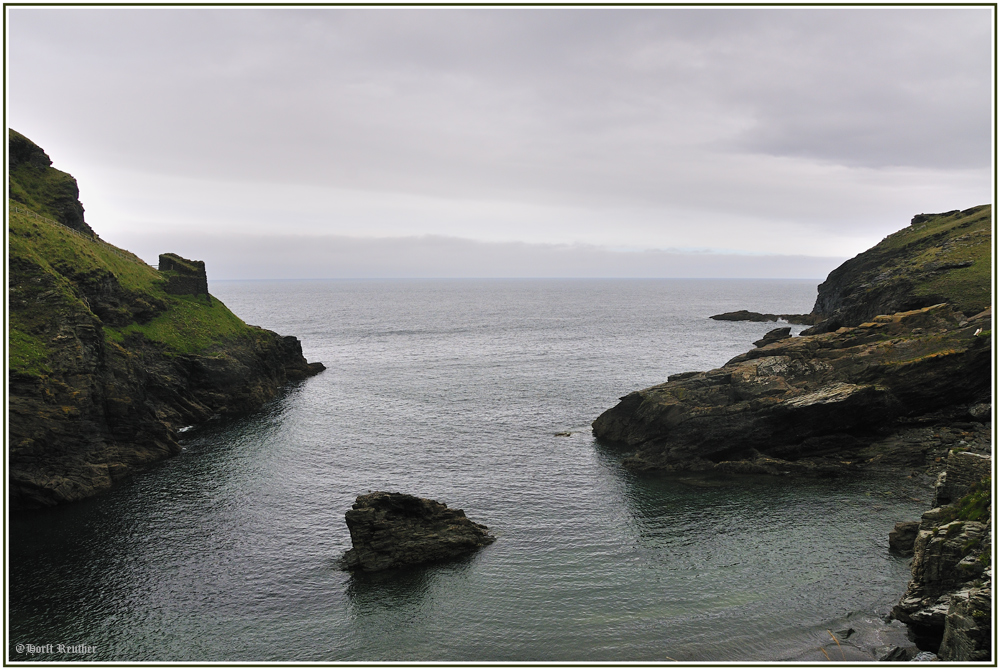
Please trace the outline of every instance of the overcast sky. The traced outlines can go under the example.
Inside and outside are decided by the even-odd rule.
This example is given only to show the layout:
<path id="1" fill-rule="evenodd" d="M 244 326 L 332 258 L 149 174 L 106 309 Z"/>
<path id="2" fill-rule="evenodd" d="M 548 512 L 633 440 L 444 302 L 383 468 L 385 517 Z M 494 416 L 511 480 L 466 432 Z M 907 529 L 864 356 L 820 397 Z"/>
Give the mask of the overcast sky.
<path id="1" fill-rule="evenodd" d="M 609 276 L 820 277 L 907 223 L 915 213 L 962 209 L 993 201 L 992 7 L 710 8 L 161 8 L 7 7 L 7 123 L 46 149 L 56 166 L 77 177 L 88 222 L 103 238 L 152 261 L 164 250 L 207 261 L 210 278 L 433 276 Z"/>

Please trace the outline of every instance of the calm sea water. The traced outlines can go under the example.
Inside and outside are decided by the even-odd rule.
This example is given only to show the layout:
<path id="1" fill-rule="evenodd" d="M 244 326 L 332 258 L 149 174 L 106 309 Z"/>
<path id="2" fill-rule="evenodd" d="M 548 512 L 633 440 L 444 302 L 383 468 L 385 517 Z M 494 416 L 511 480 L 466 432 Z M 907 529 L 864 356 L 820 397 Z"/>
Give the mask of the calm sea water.
<path id="1" fill-rule="evenodd" d="M 678 372 L 718 367 L 775 325 L 710 321 L 708 315 L 729 310 L 810 311 L 816 282 L 672 280 L 423 280 L 395 281 L 214 282 L 212 292 L 248 322 L 300 337 L 307 359 L 324 361 L 327 372 L 293 386 L 254 416 L 208 422 L 184 433 L 184 452 L 96 499 L 12 519 L 9 528 L 9 651 L 11 660 L 160 661 L 615 661 L 824 659 L 818 647 L 830 643 L 829 630 L 884 615 L 906 587 L 908 566 L 888 553 L 887 534 L 896 520 L 915 518 L 928 504 L 928 492 L 908 487 L 906 480 L 800 481 L 766 478 L 638 477 L 620 468 L 621 454 L 595 443 L 588 424 L 621 396 Z M 442 500 L 491 528 L 498 542 L 460 562 L 374 575 L 351 575 L 337 569 L 337 560 L 351 544 L 343 515 L 359 494 L 380 488 Z M 90 645 L 89 654 L 17 653 L 17 645 Z"/>

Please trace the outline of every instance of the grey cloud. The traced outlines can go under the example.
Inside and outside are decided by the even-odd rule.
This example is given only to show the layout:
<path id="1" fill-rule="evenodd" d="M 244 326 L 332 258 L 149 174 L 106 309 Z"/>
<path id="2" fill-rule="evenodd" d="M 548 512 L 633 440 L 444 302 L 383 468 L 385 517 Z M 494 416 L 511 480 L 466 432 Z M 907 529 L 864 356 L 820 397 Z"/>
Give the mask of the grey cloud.
<path id="1" fill-rule="evenodd" d="M 922 209 L 969 207 L 991 198 L 992 9 L 988 7 L 804 8 L 132 8 L 8 7 L 8 120 L 58 156 L 146 173 L 269 185 L 302 184 L 375 193 L 408 193 L 465 201 L 500 201 L 600 209 L 618 221 L 630 211 L 700 211 L 708 218 L 779 221 L 814 229 L 870 228 L 872 220 L 900 220 Z"/>

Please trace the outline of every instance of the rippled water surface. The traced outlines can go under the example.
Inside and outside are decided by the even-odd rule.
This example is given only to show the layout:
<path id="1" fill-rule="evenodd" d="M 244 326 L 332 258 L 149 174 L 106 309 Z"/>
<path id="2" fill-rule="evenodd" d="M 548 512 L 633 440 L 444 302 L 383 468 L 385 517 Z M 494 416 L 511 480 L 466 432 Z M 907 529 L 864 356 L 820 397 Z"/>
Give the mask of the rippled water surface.
<path id="1" fill-rule="evenodd" d="M 887 552 L 887 535 L 895 520 L 917 517 L 928 494 L 893 480 L 807 481 L 765 478 L 636 477 L 619 467 L 622 454 L 594 442 L 588 424 L 626 392 L 661 382 L 671 373 L 718 367 L 776 325 L 709 321 L 710 314 L 742 308 L 776 312 L 810 311 L 816 282 L 634 280 L 414 281 L 215 282 L 212 292 L 248 322 L 300 337 L 307 359 L 324 361 L 328 371 L 291 387 L 257 415 L 212 421 L 184 433 L 185 451 L 95 500 L 11 519 L 9 621 L 11 660 L 244 660 L 285 661 L 432 660 L 769 660 L 815 658 L 831 627 L 857 617 L 884 614 L 905 588 L 909 567 Z M 337 569 L 337 560 L 351 544 L 343 516 L 358 494 L 380 489 L 407 492 L 445 502 L 492 528 L 498 542 L 457 563 L 355 577 Z M 14 653 L 18 644 L 91 644 L 89 655 Z"/>

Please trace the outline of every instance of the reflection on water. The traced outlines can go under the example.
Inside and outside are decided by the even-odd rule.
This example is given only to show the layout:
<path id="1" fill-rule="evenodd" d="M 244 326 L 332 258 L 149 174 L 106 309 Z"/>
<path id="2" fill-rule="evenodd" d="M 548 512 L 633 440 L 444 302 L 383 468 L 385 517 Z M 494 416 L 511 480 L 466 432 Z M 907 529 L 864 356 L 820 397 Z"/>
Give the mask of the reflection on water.
<path id="1" fill-rule="evenodd" d="M 325 373 L 301 382 L 255 415 L 213 421 L 182 434 L 185 451 L 97 499 L 13 518 L 10 525 L 10 640 L 12 661 L 616 661 L 812 659 L 832 625 L 881 612 L 905 589 L 907 565 L 888 554 L 886 535 L 896 520 L 916 517 L 926 504 L 909 500 L 903 482 L 637 476 L 622 470 L 620 453 L 598 446 L 586 426 L 628 390 L 661 381 L 672 373 L 717 366 L 749 346 L 773 325 L 714 322 L 707 315 L 744 308 L 767 312 L 807 311 L 814 295 L 813 285 L 745 282 L 454 282 L 319 282 L 231 285 L 219 297 L 250 322 L 301 336 L 309 359 L 326 363 Z M 402 491 L 443 501 L 489 527 L 498 541 L 461 561 L 382 574 L 349 575 L 336 565 L 351 543 L 343 514 L 368 490 Z M 92 644 L 98 650 L 87 657 L 16 654 L 14 644 Z"/>
<path id="2" fill-rule="evenodd" d="M 632 511 L 637 541 L 637 560 L 655 582 L 659 597 L 696 617 L 677 617 L 670 627 L 670 656 L 680 660 L 792 660 L 826 644 L 830 637 L 813 646 L 819 633 L 830 627 L 831 612 L 841 617 L 868 618 L 869 638 L 875 639 L 908 571 L 906 561 L 888 555 L 886 519 L 913 516 L 913 496 L 927 493 L 911 481 L 877 475 L 831 480 L 762 476 L 735 476 L 709 472 L 629 477 L 624 497 Z M 709 646 L 704 645 L 704 619 L 708 617 L 731 634 Z M 779 636 L 772 632 L 777 624 L 783 630 Z"/>

